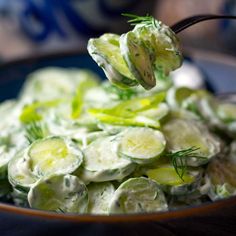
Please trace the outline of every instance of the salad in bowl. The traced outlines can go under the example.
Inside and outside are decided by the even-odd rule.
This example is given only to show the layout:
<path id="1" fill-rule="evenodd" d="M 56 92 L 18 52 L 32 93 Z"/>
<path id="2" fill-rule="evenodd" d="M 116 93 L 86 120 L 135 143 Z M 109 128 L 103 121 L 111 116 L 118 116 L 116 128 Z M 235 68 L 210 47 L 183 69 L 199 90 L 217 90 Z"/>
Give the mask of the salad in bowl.
<path id="1" fill-rule="evenodd" d="M 65 213 L 109 215 L 150 212 L 161 212 L 209 202 L 235 195 L 236 185 L 235 178 L 236 160 L 236 105 L 222 101 L 206 90 L 174 86 L 170 73 L 181 66 L 183 58 L 179 49 L 178 40 L 169 27 L 151 17 L 143 17 L 131 16 L 131 23 L 135 25 L 134 29 L 121 36 L 109 33 L 88 41 L 88 52 L 104 71 L 109 81 L 102 82 L 98 76 L 91 71 L 82 69 L 65 69 L 53 67 L 38 70 L 28 76 L 17 98 L 0 103 L 0 200 L 13 202 L 17 206 L 29 207 L 35 209 Z"/>

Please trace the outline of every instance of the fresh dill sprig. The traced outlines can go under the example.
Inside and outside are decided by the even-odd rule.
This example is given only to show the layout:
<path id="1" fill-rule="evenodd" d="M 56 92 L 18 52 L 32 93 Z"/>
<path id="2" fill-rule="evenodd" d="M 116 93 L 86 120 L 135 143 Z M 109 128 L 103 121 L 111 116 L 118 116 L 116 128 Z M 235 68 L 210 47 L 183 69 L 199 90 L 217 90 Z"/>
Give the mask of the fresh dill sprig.
<path id="1" fill-rule="evenodd" d="M 186 171 L 187 167 L 187 159 L 190 158 L 206 159 L 206 157 L 199 155 L 197 151 L 201 148 L 195 147 L 194 146 L 192 147 L 178 151 L 169 153 L 166 153 L 166 156 L 170 158 L 173 166 L 176 172 L 181 179 L 183 181 L 184 181 L 183 177 Z"/>
<path id="2" fill-rule="evenodd" d="M 44 125 L 40 122 L 33 121 L 31 122 L 25 126 L 26 135 L 25 136 L 30 144 L 36 140 L 41 139 L 45 137 L 47 132 L 46 129 L 45 125 Z"/>
<path id="3" fill-rule="evenodd" d="M 113 85 L 109 83 L 108 85 L 108 83 L 104 83 L 103 86 L 104 90 L 109 94 L 113 95 L 113 97 L 117 98 L 119 100 L 126 100 L 130 99 L 134 96 L 137 95 L 137 91 L 132 88 L 125 89 L 121 89 L 116 86 Z"/>
<path id="4" fill-rule="evenodd" d="M 154 26 L 155 28 L 159 28 L 160 26 L 159 21 L 157 20 L 152 16 L 148 14 L 145 16 L 139 16 L 134 14 L 124 13 L 121 15 L 124 16 L 131 18 L 128 22 L 129 23 L 134 26 L 138 24 L 142 24 L 148 26 Z"/>

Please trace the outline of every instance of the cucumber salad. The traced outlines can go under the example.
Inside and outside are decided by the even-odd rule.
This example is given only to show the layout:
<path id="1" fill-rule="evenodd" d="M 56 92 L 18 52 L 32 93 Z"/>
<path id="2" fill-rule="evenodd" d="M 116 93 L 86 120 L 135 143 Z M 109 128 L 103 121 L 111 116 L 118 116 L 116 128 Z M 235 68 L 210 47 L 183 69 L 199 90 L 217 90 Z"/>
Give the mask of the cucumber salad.
<path id="1" fill-rule="evenodd" d="M 170 28 L 149 16 L 140 17 L 130 15 L 130 22 L 135 25 L 134 29 L 123 35 L 105 34 L 88 42 L 88 50 L 91 56 L 104 71 L 109 81 L 101 82 L 100 78 L 92 72 L 84 69 L 65 69 L 53 67 L 38 70 L 28 76 L 17 99 L 3 101 L 0 105 L 0 201 L 12 203 L 18 206 L 62 213 L 93 214 L 121 214 L 165 211 L 208 202 L 236 195 L 236 105 L 219 100 L 212 94 L 205 90 L 195 90 L 185 87 L 175 87 L 169 75 L 171 71 L 181 66 L 182 58 L 178 48 L 178 40 Z"/>

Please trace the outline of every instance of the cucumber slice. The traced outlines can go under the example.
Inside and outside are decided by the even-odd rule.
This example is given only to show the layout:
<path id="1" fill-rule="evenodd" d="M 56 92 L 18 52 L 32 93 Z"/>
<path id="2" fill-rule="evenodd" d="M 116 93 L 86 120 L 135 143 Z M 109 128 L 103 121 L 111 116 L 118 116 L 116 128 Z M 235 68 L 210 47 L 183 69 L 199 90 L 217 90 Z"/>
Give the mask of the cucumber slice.
<path id="1" fill-rule="evenodd" d="M 31 207 L 37 209 L 51 211 L 55 211 L 63 213 L 83 213 L 87 212 L 88 200 L 88 196 L 87 189 L 84 183 L 79 180 L 76 176 L 71 175 L 55 175 L 39 180 L 30 190 L 28 194 L 28 201 Z"/>
<path id="2" fill-rule="evenodd" d="M 16 105 L 17 107 L 17 101 L 15 100 L 7 100 L 5 101 L 0 103 L 0 114 L 1 120 L 0 127 L 1 131 L 7 128 L 5 127 L 8 126 L 12 123 L 9 122 L 9 119 L 11 116 L 12 120 L 10 118 L 10 121 L 13 121 L 15 117 L 14 112 L 15 114 L 15 110 L 17 110 Z"/>
<path id="3" fill-rule="evenodd" d="M 230 107 L 230 111 L 226 111 L 229 107 L 224 105 L 226 103 L 221 103 L 213 97 L 209 97 L 208 99 L 203 99 L 199 100 L 198 105 L 200 113 L 202 116 L 207 122 L 210 127 L 216 130 L 233 138 L 236 138 L 236 122 L 233 118 L 234 111 L 233 111 L 231 104 Z"/>
<path id="4" fill-rule="evenodd" d="M 150 179 L 141 177 L 139 178 L 132 178 L 122 183 L 116 191 L 111 201 L 109 210 L 110 214 L 136 213 L 166 211 L 168 207 L 165 197 L 159 185 L 154 181 Z"/>
<path id="5" fill-rule="evenodd" d="M 199 112 L 198 103 L 200 99 L 208 98 L 210 95 L 207 91 L 203 90 L 194 90 L 190 88 L 186 87 L 173 87 L 168 90 L 166 98 L 168 104 L 174 109 L 178 109 L 182 108 L 188 110 L 189 110 L 199 115 Z"/>
<path id="6" fill-rule="evenodd" d="M 165 139 L 162 133 L 159 131 L 148 128 L 129 128 L 122 133 L 120 134 L 121 138 L 119 142 L 120 143 L 119 148 L 119 153 L 122 155 L 139 164 L 146 164 L 152 162 L 160 157 L 160 154 L 164 151 L 166 143 Z"/>
<path id="7" fill-rule="evenodd" d="M 176 172 L 176 171 L 173 166 L 167 165 L 162 165 L 155 169 L 151 169 L 146 172 L 147 176 L 152 179 L 154 180 L 162 186 L 163 191 L 167 192 L 168 194 L 175 195 L 179 195 L 188 194 L 196 190 L 200 183 L 200 182 L 202 175 L 202 169 L 188 169 L 181 179 L 180 178 Z"/>
<path id="8" fill-rule="evenodd" d="M 98 126 L 101 129 L 105 132 L 110 135 L 114 135 L 119 133 L 127 128 L 128 127 L 116 125 L 111 125 L 103 123 L 99 123 Z"/>
<path id="9" fill-rule="evenodd" d="M 143 111 L 138 113 L 139 115 L 143 116 L 156 120 L 160 120 L 164 117 L 169 113 L 169 108 L 166 103 L 161 103 L 157 106 L 154 106 L 154 107 Z"/>
<path id="10" fill-rule="evenodd" d="M 103 183 L 92 183 L 87 186 L 88 190 L 89 202 L 88 209 L 88 213 L 93 214 L 108 214 L 109 206 L 110 201 L 115 191 L 115 189 L 111 182 L 105 182 Z"/>
<path id="11" fill-rule="evenodd" d="M 187 165 L 192 166 L 198 166 L 203 165 L 209 162 L 209 160 L 215 156 L 220 152 L 220 148 L 221 144 L 218 138 L 209 132 L 207 127 L 203 124 L 199 122 L 194 120 L 180 119 L 173 119 L 163 125 L 162 129 L 167 140 L 167 146 L 170 151 L 174 152 L 193 147 L 200 148 L 196 151 L 198 155 L 204 157 L 204 158 L 189 157 L 186 159 Z"/>
<path id="12" fill-rule="evenodd" d="M 115 34 L 105 34 L 100 37 L 95 39 L 89 39 L 87 47 L 88 51 L 91 56 L 95 61 L 104 71 L 106 75 L 110 82 L 122 88 L 128 88 L 132 86 L 136 86 L 138 84 L 136 80 L 130 72 L 125 62 L 120 53 L 119 40 L 119 36 Z"/>
<path id="13" fill-rule="evenodd" d="M 69 174 L 75 171 L 81 164 L 83 160 L 83 155 L 79 148 L 69 139 L 66 139 L 58 136 L 54 136 L 44 139 L 35 141 L 29 148 L 27 153 L 29 158 L 30 169 L 35 176 L 40 177 L 58 173 L 63 174 Z"/>
<path id="14" fill-rule="evenodd" d="M 168 74 L 172 71 L 180 67 L 182 63 L 183 59 L 182 55 L 179 49 L 179 43 L 175 33 L 167 26 L 161 22 L 156 20 L 155 25 L 145 26 L 142 24 L 137 24 L 133 31 L 137 36 L 141 40 L 142 40 L 148 49 L 154 63 L 153 63 L 156 70 Z"/>
<path id="15" fill-rule="evenodd" d="M 20 98 L 23 100 L 27 100 L 29 101 L 36 100 L 40 101 L 45 100 L 49 100 L 54 99 L 61 98 L 61 95 L 68 96 L 74 91 L 75 87 L 73 83 L 71 82 L 73 81 L 67 70 L 60 68 L 53 67 L 49 67 L 49 68 L 37 70 L 28 76 L 26 81 L 20 94 Z"/>
<path id="16" fill-rule="evenodd" d="M 231 103 L 222 103 L 218 105 L 217 110 L 216 112 L 218 116 L 222 121 L 226 123 L 235 122 L 236 120 L 236 105 Z"/>
<path id="17" fill-rule="evenodd" d="M 25 189 L 27 191 L 37 180 L 37 179 L 31 171 L 30 169 L 30 165 L 29 158 L 27 155 L 27 149 L 24 149 L 16 154 L 15 157 L 10 160 L 8 166 L 8 177 L 9 181 L 13 187 L 17 187 Z"/>
<path id="18" fill-rule="evenodd" d="M 149 52 L 144 45 L 133 32 L 129 32 L 120 36 L 120 47 L 121 53 L 129 69 L 139 83 L 146 89 L 150 89 L 156 86 L 156 82 L 155 76 L 153 70 L 152 63 Z"/>
<path id="19" fill-rule="evenodd" d="M 186 87 L 181 87 L 175 88 L 177 87 L 173 87 L 169 89 L 167 93 L 166 99 L 169 105 L 173 108 L 177 108 L 181 107 L 181 105 L 185 99 L 186 99 L 194 93 L 194 90 Z"/>
<path id="20" fill-rule="evenodd" d="M 207 179 L 210 183 L 210 188 L 208 194 L 212 201 L 236 195 L 236 156 L 232 152 L 232 147 L 234 148 L 232 145 L 230 151 L 229 156 L 228 156 L 221 158 L 219 157 L 212 160 L 207 167 L 206 172 L 206 177 Z"/>
<path id="21" fill-rule="evenodd" d="M 109 136 L 111 137 L 100 138 L 96 140 L 89 145 L 84 150 L 84 161 L 83 166 L 82 173 L 79 174 L 79 177 L 86 182 L 100 182 L 112 180 L 120 180 L 132 173 L 135 168 L 135 164 L 128 160 L 119 156 L 118 157 L 117 148 L 118 143 L 117 140 L 117 136 Z"/>
<path id="22" fill-rule="evenodd" d="M 13 148 L 12 145 L 11 135 L 2 135 L 4 136 L 0 136 L 0 180 L 3 179 L 7 178 L 7 174 L 8 162 L 12 159 L 15 154 L 16 151 L 15 150 L 16 147 Z"/>

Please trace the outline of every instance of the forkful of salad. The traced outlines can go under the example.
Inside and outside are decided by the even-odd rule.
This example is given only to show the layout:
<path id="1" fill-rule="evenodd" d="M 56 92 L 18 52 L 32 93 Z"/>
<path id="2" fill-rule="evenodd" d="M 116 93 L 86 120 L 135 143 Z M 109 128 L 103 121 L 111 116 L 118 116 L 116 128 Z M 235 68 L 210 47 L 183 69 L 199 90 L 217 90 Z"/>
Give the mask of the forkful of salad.
<path id="1" fill-rule="evenodd" d="M 102 68 L 106 76 L 110 81 L 112 83 L 121 88 L 126 89 L 135 86 L 140 85 L 148 90 L 156 86 L 156 83 L 160 77 L 164 77 L 174 70 L 180 67 L 183 61 L 183 57 L 179 45 L 179 41 L 176 34 L 193 25 L 202 21 L 217 19 L 236 19 L 236 16 L 214 15 L 198 15 L 186 18 L 169 27 L 164 24 L 153 17 L 148 15 L 144 16 L 139 16 L 131 14 L 122 14 L 131 19 L 127 21 L 135 28 L 121 35 L 106 33 L 99 37 L 90 39 L 88 43 L 88 51 L 97 64 Z"/>

